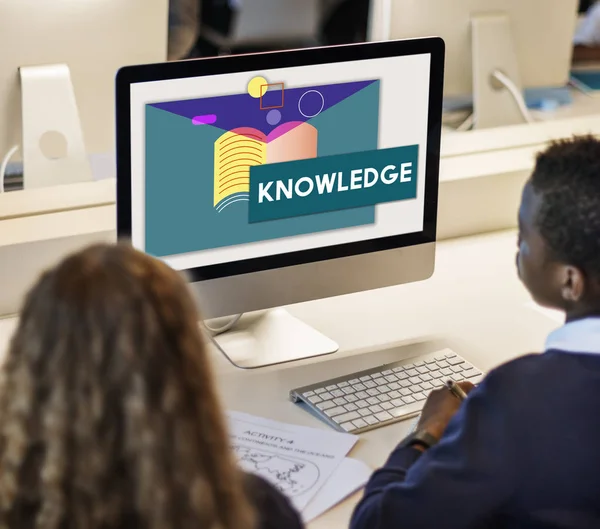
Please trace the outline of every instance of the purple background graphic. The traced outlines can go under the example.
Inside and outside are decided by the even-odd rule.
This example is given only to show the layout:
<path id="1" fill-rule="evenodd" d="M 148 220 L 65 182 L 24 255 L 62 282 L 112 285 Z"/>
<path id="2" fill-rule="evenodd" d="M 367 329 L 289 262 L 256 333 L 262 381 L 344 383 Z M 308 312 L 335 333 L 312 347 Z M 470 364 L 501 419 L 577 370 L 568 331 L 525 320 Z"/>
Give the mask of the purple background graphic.
<path id="1" fill-rule="evenodd" d="M 252 127 L 267 135 L 278 125 L 289 122 L 305 122 L 311 119 L 302 115 L 298 108 L 298 103 L 301 97 L 307 92 L 316 90 L 322 94 L 323 99 L 316 93 L 312 92 L 307 94 L 302 100 L 301 104 L 302 112 L 309 116 L 316 115 L 323 104 L 321 112 L 325 111 L 377 81 L 373 80 L 297 88 L 284 88 L 284 106 L 276 109 L 282 114 L 280 120 L 276 123 L 270 124 L 266 118 L 271 109 L 260 110 L 260 99 L 251 97 L 248 93 L 188 100 L 156 103 L 148 105 L 192 120 L 196 116 L 215 115 L 216 119 L 211 125 L 227 131 L 242 127 Z M 263 106 L 276 105 L 280 104 L 281 98 L 281 91 L 277 89 L 272 89 L 263 96 Z"/>

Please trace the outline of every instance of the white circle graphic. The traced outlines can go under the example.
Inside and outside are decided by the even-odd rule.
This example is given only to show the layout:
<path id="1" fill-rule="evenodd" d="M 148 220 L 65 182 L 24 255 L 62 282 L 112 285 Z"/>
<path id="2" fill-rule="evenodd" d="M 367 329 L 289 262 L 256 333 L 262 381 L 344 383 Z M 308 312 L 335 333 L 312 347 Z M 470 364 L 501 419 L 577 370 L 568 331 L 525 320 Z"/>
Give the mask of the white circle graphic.
<path id="1" fill-rule="evenodd" d="M 316 90 L 308 90 L 301 96 L 298 102 L 298 109 L 301 115 L 306 118 L 312 118 L 317 116 L 320 114 L 324 107 L 324 97 L 322 93 Z M 301 105 L 301 103 L 303 99 L 306 95 L 311 93 L 315 93 L 319 95 L 321 99 L 321 106 L 319 110 L 314 114 L 312 115 L 308 115 L 302 112 Z"/>

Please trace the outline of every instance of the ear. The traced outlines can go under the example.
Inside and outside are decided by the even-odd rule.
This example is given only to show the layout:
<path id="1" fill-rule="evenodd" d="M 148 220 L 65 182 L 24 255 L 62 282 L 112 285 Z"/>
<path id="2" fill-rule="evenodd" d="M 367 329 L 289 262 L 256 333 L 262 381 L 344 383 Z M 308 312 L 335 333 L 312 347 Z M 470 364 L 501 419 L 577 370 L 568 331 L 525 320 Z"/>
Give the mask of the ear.
<path id="1" fill-rule="evenodd" d="M 579 302 L 582 298 L 584 294 L 586 286 L 586 279 L 584 274 L 579 268 L 572 266 L 564 266 L 561 272 L 562 279 L 561 294 L 564 301 L 570 304 Z"/>

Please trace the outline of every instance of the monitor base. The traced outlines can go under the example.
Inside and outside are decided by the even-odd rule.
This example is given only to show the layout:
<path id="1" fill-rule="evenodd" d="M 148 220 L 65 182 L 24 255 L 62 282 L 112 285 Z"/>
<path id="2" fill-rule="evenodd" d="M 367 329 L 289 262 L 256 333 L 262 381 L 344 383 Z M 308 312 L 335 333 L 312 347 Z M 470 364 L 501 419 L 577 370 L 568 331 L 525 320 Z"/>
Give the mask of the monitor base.
<path id="1" fill-rule="evenodd" d="M 289 362 L 333 353 L 338 351 L 339 345 L 283 309 L 275 309 L 263 313 L 244 315 L 232 330 L 215 337 L 214 340 L 221 351 L 234 366 L 244 369 L 251 369 Z"/>

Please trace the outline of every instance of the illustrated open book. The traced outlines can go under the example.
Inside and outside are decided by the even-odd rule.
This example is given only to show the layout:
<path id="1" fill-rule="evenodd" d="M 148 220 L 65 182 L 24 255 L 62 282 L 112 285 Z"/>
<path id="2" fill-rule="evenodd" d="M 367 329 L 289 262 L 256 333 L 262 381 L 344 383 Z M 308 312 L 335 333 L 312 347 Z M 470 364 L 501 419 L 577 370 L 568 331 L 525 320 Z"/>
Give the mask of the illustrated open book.
<path id="1" fill-rule="evenodd" d="M 214 207 L 220 212 L 235 201 L 249 201 L 250 177 L 250 170 L 252 166 L 312 158 L 317 157 L 318 131 L 314 126 L 308 123 L 295 121 L 282 124 L 267 135 L 256 129 L 248 127 L 241 127 L 224 133 L 215 142 L 214 185 Z"/>

